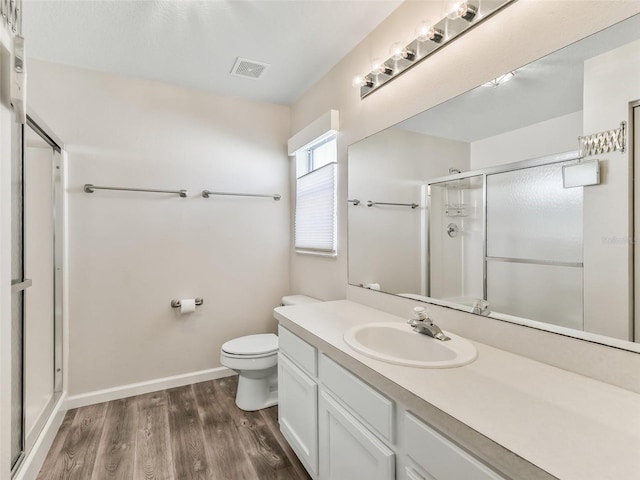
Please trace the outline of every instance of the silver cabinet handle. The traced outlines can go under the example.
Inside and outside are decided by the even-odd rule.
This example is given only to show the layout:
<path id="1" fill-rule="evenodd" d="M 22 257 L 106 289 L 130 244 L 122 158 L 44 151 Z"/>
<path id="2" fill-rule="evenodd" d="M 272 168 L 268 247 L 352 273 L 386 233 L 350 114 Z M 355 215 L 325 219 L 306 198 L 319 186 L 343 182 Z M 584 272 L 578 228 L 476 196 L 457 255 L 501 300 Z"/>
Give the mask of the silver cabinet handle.
<path id="1" fill-rule="evenodd" d="M 33 282 L 32 279 L 24 279 L 23 281 L 19 282 L 12 283 L 11 288 L 12 286 L 12 294 L 15 293 L 19 292 L 28 288 L 31 287 Z"/>

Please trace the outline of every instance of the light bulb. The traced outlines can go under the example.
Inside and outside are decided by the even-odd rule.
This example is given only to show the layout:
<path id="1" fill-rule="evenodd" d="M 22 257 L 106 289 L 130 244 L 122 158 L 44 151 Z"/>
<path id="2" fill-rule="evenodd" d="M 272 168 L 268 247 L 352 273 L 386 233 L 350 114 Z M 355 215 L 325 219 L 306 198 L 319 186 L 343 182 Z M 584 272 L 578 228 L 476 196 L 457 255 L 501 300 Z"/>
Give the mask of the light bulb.
<path id="1" fill-rule="evenodd" d="M 454 20 L 458 18 L 457 12 L 459 7 L 462 2 L 459 0 L 450 0 L 445 3 L 444 10 L 444 16 L 452 20 Z"/>
<path id="2" fill-rule="evenodd" d="M 384 65 L 382 61 L 378 58 L 374 58 L 376 59 L 372 60 L 371 67 L 371 73 L 375 75 L 378 75 L 384 72 Z"/>
<path id="3" fill-rule="evenodd" d="M 446 3 L 445 10 L 446 17 L 452 20 L 460 18 L 464 19 L 471 22 L 477 13 L 477 6 L 473 5 L 466 1 L 455 0 L 451 0 Z"/>
<path id="4" fill-rule="evenodd" d="M 426 20 L 421 22 L 420 22 L 416 28 L 415 33 L 417 41 L 423 42 L 429 39 L 429 34 L 433 27 L 431 21 Z"/>
<path id="5" fill-rule="evenodd" d="M 366 86 L 367 87 L 373 87 L 373 83 L 370 77 L 366 76 L 364 77 L 359 75 L 355 77 L 354 77 L 352 81 L 352 85 L 354 88 L 358 88 Z"/>
<path id="6" fill-rule="evenodd" d="M 404 59 L 411 61 L 415 60 L 415 51 L 403 46 L 400 42 L 395 42 L 391 47 L 389 52 L 393 60 L 398 61 Z"/>
<path id="7" fill-rule="evenodd" d="M 457 13 L 458 17 L 471 22 L 477 14 L 477 6 L 472 5 L 468 2 L 461 2 L 458 9 Z"/>
<path id="8" fill-rule="evenodd" d="M 389 76 L 393 76 L 393 69 L 391 68 L 384 62 L 378 58 L 377 58 L 372 61 L 371 70 L 371 74 L 375 75 L 379 75 L 384 74 Z"/>
<path id="9" fill-rule="evenodd" d="M 390 48 L 389 53 L 393 60 L 400 60 L 403 56 L 404 47 L 403 46 L 401 42 L 396 42 L 392 44 Z"/>
<path id="10" fill-rule="evenodd" d="M 459 18 L 461 18 L 469 22 L 471 22 L 478 12 L 478 7 L 468 2 L 457 0 L 450 0 L 445 7 L 445 13 L 447 17 L 452 20 Z"/>
<path id="11" fill-rule="evenodd" d="M 436 43 L 440 43 L 442 40 L 444 36 L 444 31 L 435 27 L 431 27 L 431 28 L 428 33 L 428 38 L 432 41 Z"/>

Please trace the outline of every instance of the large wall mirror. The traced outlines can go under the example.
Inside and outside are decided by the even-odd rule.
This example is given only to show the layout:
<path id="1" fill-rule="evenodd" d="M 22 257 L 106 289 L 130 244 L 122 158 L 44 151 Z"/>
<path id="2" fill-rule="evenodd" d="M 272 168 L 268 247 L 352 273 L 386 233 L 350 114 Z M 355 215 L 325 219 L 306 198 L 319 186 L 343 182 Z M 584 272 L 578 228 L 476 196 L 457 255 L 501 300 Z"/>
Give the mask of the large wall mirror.
<path id="1" fill-rule="evenodd" d="M 634 257 L 640 260 L 640 251 L 634 254 L 634 224 L 640 227 L 640 220 L 634 219 L 634 165 L 640 158 L 640 14 L 626 20 L 387 129 L 351 145 L 348 152 L 349 240 L 349 284 L 566 334 L 640 352 L 640 312 L 634 315 L 634 300 L 640 279 L 634 280 Z M 600 139 L 609 146 L 596 154 L 580 149 L 578 138 L 612 130 Z M 621 122 L 625 122 L 623 149 L 614 144 L 621 139 Z"/>

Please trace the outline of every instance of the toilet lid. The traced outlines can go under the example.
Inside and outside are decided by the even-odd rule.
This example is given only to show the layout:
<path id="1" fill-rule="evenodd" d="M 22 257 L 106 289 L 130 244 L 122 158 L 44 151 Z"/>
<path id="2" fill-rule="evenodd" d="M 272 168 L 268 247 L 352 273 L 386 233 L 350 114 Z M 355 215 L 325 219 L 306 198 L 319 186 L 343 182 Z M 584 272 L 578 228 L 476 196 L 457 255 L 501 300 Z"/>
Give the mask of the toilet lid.
<path id="1" fill-rule="evenodd" d="M 278 348 L 278 337 L 274 334 L 256 334 L 233 339 L 223 344 L 222 350 L 227 353 L 237 355 L 259 355 L 277 352 Z"/>

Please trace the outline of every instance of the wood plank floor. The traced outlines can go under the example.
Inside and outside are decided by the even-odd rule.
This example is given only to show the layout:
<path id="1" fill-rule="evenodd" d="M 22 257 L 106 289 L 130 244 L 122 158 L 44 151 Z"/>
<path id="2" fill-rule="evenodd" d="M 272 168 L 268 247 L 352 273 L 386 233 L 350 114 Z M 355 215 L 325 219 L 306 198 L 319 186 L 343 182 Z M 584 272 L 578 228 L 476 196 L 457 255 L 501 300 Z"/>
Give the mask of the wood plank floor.
<path id="1" fill-rule="evenodd" d="M 108 402 L 68 411 L 38 476 L 38 480 L 192 480 L 309 480 L 310 478 L 281 434 L 277 421 L 277 406 L 255 412 L 245 412 L 237 408 L 234 401 L 237 384 L 237 376 L 221 379 Z"/>

